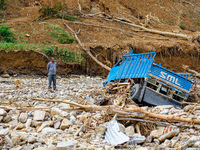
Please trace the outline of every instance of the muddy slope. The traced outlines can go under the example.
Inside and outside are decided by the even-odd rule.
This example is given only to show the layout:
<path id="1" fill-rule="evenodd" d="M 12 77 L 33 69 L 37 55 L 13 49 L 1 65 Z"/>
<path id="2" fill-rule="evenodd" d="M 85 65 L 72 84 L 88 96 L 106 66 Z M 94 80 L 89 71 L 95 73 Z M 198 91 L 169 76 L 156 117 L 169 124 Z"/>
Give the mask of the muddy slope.
<path id="1" fill-rule="evenodd" d="M 85 15 L 79 16 L 83 21 L 79 21 L 79 23 L 68 21 L 64 21 L 60 19 L 49 19 L 41 21 L 38 21 L 39 14 L 38 11 L 40 7 L 47 4 L 52 6 L 56 4 L 59 0 L 18 1 L 13 4 L 11 0 L 7 0 L 8 8 L 1 17 L 6 18 L 6 24 L 10 26 L 12 30 L 16 33 L 17 38 L 22 37 L 29 43 L 35 44 L 42 43 L 52 43 L 50 46 L 62 47 L 71 49 L 72 51 L 83 52 L 81 48 L 77 43 L 69 44 L 61 44 L 57 42 L 48 35 L 45 25 L 47 24 L 59 25 L 72 36 L 74 35 L 65 27 L 63 23 L 67 24 L 76 32 L 80 30 L 78 36 L 85 47 L 91 51 L 95 57 L 103 63 L 110 67 L 112 67 L 122 55 L 128 52 L 132 49 L 134 53 L 153 52 L 151 51 L 157 52 L 157 56 L 155 58 L 156 63 L 162 63 L 164 67 L 165 67 L 176 72 L 185 72 L 182 68 L 183 63 L 191 68 L 200 72 L 200 60 L 199 56 L 200 46 L 200 19 L 198 7 L 200 3 L 200 0 L 192 1 L 191 2 L 194 6 L 188 4 L 182 1 L 175 0 L 175 1 L 168 0 L 164 1 L 152 0 L 141 1 L 113 0 L 88 0 L 80 1 L 78 6 L 77 1 L 63 0 L 70 8 L 80 8 L 83 14 L 97 14 L 104 12 L 112 17 L 124 18 L 130 22 L 151 29 L 167 32 L 171 32 L 179 34 L 184 34 L 190 36 L 196 40 L 184 40 L 184 39 L 154 34 L 142 31 L 140 29 L 113 21 L 108 21 L 100 17 L 93 17 Z M 25 73 L 46 74 L 46 65 L 48 61 L 42 57 L 38 57 L 36 62 L 32 63 L 33 59 L 29 59 L 20 52 L 14 53 L 19 57 L 23 56 L 22 60 L 16 61 L 12 55 L 13 52 L 0 52 L 0 58 L 4 57 L 5 62 L 0 62 L 2 67 L 13 70 L 20 73 Z M 62 68 L 59 72 L 64 74 L 65 73 L 83 72 L 92 75 L 99 75 L 106 76 L 108 72 L 87 56 L 86 60 L 81 64 L 61 64 Z M 91 24 L 105 26 L 116 29 L 102 28 L 81 24 L 80 23 Z M 117 31 L 116 28 L 121 30 L 125 30 L 134 34 Z M 29 37 L 24 36 L 27 32 L 31 36 Z M 12 60 L 10 64 L 11 57 Z"/>

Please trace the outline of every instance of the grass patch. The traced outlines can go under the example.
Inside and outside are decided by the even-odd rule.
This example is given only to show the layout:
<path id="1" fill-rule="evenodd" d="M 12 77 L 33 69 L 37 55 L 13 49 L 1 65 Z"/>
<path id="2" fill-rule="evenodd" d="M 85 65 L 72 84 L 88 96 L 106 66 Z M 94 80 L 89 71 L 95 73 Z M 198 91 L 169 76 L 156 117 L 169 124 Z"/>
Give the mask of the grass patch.
<path id="1" fill-rule="evenodd" d="M 186 28 L 186 26 L 183 20 L 181 20 L 181 24 L 180 22 L 179 27 L 183 30 L 187 29 Z"/>
<path id="2" fill-rule="evenodd" d="M 51 47 L 44 49 L 43 48 L 43 53 L 50 57 L 51 56 L 52 56 L 54 51 L 54 47 L 52 45 Z"/>
<path id="3" fill-rule="evenodd" d="M 164 24 L 170 25 L 170 21 L 168 20 L 161 19 L 161 22 Z"/>
<path id="4" fill-rule="evenodd" d="M 43 53 L 50 57 L 50 56 L 54 56 L 55 58 L 59 60 L 63 60 L 66 63 L 81 63 L 83 60 L 83 52 L 78 53 L 75 51 L 73 51 L 68 48 L 63 48 L 55 47 L 51 46 L 51 47 L 44 49 L 43 48 Z"/>
<path id="5" fill-rule="evenodd" d="M 36 50 L 37 51 L 38 50 L 39 52 L 41 45 L 30 44 L 20 43 L 12 43 L 4 42 L 0 42 L 0 50 Z"/>
<path id="6" fill-rule="evenodd" d="M 54 46 L 49 47 L 39 44 L 38 45 L 32 44 L 20 43 L 16 43 L 0 42 L 0 50 L 33 50 L 39 52 L 39 51 L 50 57 L 50 56 L 54 56 L 56 59 L 64 61 L 66 63 L 80 63 L 82 62 L 84 57 L 84 53 L 82 52 L 79 53 L 75 51 L 70 50 L 69 48 L 65 48 L 53 47 Z"/>
<path id="7" fill-rule="evenodd" d="M 60 2 L 59 2 L 52 7 L 49 5 L 45 5 L 41 8 L 39 10 L 40 16 L 39 20 L 42 20 L 52 18 L 61 18 L 65 20 L 74 21 L 80 21 L 80 19 L 79 18 L 74 16 L 76 13 L 77 15 L 77 12 L 71 13 L 73 12 L 68 11 L 68 7 L 67 4 Z"/>
<path id="8" fill-rule="evenodd" d="M 5 0 L 0 0 L 0 10 L 6 10 L 7 8 L 7 6 Z"/>
<path id="9" fill-rule="evenodd" d="M 0 22 L 1 23 L 5 23 L 7 21 L 4 19 L 3 18 Z"/>
<path id="10" fill-rule="evenodd" d="M 70 44 L 74 42 L 75 41 L 76 41 L 74 37 L 70 36 L 65 30 L 58 25 L 48 24 L 46 24 L 45 27 L 50 30 L 54 30 L 52 31 L 47 31 L 50 37 L 54 39 L 58 42 L 62 44 Z"/>
<path id="11" fill-rule="evenodd" d="M 65 30 L 58 25 L 55 25 L 47 23 L 45 26 L 47 29 L 51 29 L 50 28 L 56 31 L 63 31 Z"/>
<path id="12" fill-rule="evenodd" d="M 40 44 L 44 45 L 48 45 L 51 44 L 52 46 L 53 42 L 51 41 L 45 41 L 47 40 L 44 41 Z"/>
<path id="13" fill-rule="evenodd" d="M 57 39 L 59 35 L 58 34 L 56 31 L 51 31 L 48 33 L 51 38 L 56 39 Z"/>
<path id="14" fill-rule="evenodd" d="M 62 60 L 67 63 L 75 62 L 77 63 L 81 63 L 82 61 L 82 53 L 78 54 L 76 51 L 72 51 L 68 48 L 56 48 L 55 52 L 56 56 L 57 59 Z"/>
<path id="15" fill-rule="evenodd" d="M 8 26 L 4 25 L 3 25 L 1 26 L 0 27 L 0 41 L 9 42 L 15 43 L 16 41 L 16 39 L 13 32 L 12 32 Z"/>
<path id="16" fill-rule="evenodd" d="M 77 17 L 71 16 L 73 15 L 65 14 L 63 15 L 63 19 L 71 21 L 81 21 L 81 19 Z"/>
<path id="17" fill-rule="evenodd" d="M 64 44 L 70 44 L 74 42 L 75 41 L 74 37 L 69 36 L 68 33 L 64 32 L 60 34 L 57 40 L 59 43 Z"/>

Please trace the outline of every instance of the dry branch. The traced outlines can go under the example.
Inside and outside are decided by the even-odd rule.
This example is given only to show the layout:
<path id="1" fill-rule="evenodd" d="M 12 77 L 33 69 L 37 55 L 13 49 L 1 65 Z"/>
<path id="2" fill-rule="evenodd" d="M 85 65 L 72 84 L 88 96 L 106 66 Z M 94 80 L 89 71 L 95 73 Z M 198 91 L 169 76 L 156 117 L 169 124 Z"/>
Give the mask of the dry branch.
<path id="1" fill-rule="evenodd" d="M 200 119 L 196 119 L 188 118 L 179 117 L 172 115 L 163 115 L 151 113 L 146 111 L 141 108 L 137 107 L 132 107 L 134 108 L 125 108 L 125 110 L 130 111 L 136 111 L 144 113 L 146 117 L 155 118 L 168 121 L 174 121 L 181 122 L 185 122 L 197 124 L 200 124 Z"/>
<path id="2" fill-rule="evenodd" d="M 187 71 L 195 74 L 196 77 L 200 78 L 200 73 L 197 72 L 197 71 L 190 69 L 188 65 L 183 65 L 182 68 Z"/>
<path id="3" fill-rule="evenodd" d="M 83 50 L 87 52 L 90 57 L 98 64 L 104 68 L 109 71 L 111 70 L 111 68 L 105 65 L 101 62 L 95 57 L 93 55 L 89 50 L 84 47 L 82 43 L 78 37 L 76 32 L 71 29 L 65 22 L 64 24 L 75 36 L 75 37 L 79 44 L 82 48 Z"/>
<path id="4" fill-rule="evenodd" d="M 121 111 L 121 107 L 110 105 L 112 106 L 106 106 L 88 105 L 82 105 L 72 102 L 60 100 L 49 100 L 33 98 L 31 99 L 36 101 L 51 102 L 60 102 L 69 104 L 73 106 L 79 107 L 85 110 L 86 111 L 108 111 L 110 115 L 111 114 L 113 115 L 116 113 L 125 117 L 130 116 L 128 117 L 133 116 L 136 118 L 142 118 L 145 114 L 145 117 L 154 118 L 155 118 L 168 121 L 183 122 L 198 124 L 200 124 L 200 119 L 185 118 L 172 115 L 164 115 L 152 113 L 148 112 L 143 109 L 139 107 L 135 107 L 125 108 L 122 110 Z"/>
<path id="5" fill-rule="evenodd" d="M 52 102 L 57 102 L 70 104 L 72 106 L 78 107 L 84 110 L 85 111 L 92 111 L 90 112 L 99 111 L 106 111 L 111 115 L 116 115 L 114 114 L 118 113 L 118 116 L 129 117 L 144 118 L 145 116 L 141 112 L 137 112 L 123 111 L 119 110 L 122 108 L 119 106 L 112 106 L 114 105 L 105 106 L 89 105 L 83 105 L 73 102 L 61 100 L 50 100 L 34 98 L 30 98 L 35 101 Z"/>
<path id="6" fill-rule="evenodd" d="M 193 8 L 200 12 L 200 7 L 196 6 L 190 2 L 186 1 L 181 2 L 184 3 L 191 5 L 193 7 L 195 7 Z"/>

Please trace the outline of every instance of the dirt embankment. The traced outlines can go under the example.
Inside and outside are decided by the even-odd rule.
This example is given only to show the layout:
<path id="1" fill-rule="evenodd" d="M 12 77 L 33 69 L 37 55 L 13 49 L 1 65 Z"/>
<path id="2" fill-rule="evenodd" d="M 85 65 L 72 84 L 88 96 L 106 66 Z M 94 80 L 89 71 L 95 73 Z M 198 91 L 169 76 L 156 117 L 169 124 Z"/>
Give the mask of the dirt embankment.
<path id="1" fill-rule="evenodd" d="M 4 18 L 13 31 L 18 32 L 17 37 L 22 36 L 27 41 L 34 44 L 43 43 L 54 43 L 50 46 L 55 46 L 69 48 L 74 51 L 83 51 L 77 43 L 69 44 L 60 44 L 50 37 L 47 32 L 45 26 L 48 23 L 62 27 L 66 31 L 73 36 L 73 35 L 63 24 L 63 22 L 68 24 L 76 33 L 80 29 L 78 36 L 85 47 L 90 50 L 97 59 L 110 67 L 112 67 L 122 55 L 133 49 L 135 53 L 149 52 L 154 51 L 158 53 L 155 59 L 157 63 L 162 63 L 164 67 L 165 67 L 176 72 L 183 72 L 182 65 L 184 64 L 189 65 L 189 67 L 200 72 L 199 61 L 200 39 L 189 40 L 145 32 L 137 28 L 128 25 L 113 21 L 108 21 L 102 18 L 104 16 L 97 14 L 104 12 L 110 16 L 110 18 L 120 18 L 130 22 L 130 23 L 139 25 L 149 29 L 153 29 L 165 32 L 170 32 L 178 34 L 184 34 L 190 36 L 194 39 L 200 35 L 200 19 L 199 8 L 200 0 L 192 1 L 188 3 L 185 1 L 174 1 L 168 0 L 164 1 L 150 0 L 146 1 L 108 0 L 89 0 L 79 1 L 61 0 L 64 2 L 71 8 L 72 7 L 81 9 L 83 14 L 96 14 L 101 17 L 83 15 L 78 17 L 85 21 L 80 23 L 99 25 L 110 27 L 114 29 L 111 29 L 81 24 L 77 24 L 76 22 L 64 21 L 60 19 L 50 19 L 38 22 L 39 13 L 37 12 L 42 5 L 48 4 L 52 6 L 56 4 L 59 0 L 17 1 L 13 3 L 8 0 L 8 8 L 4 13 Z M 43 57 L 36 58 L 37 62 L 33 64 L 31 58 L 29 59 L 24 56 L 20 63 L 13 63 L 6 63 L 12 56 L 14 52 L 1 52 L 0 54 L 6 58 L 5 62 L 0 62 L 3 67 L 7 68 L 11 65 L 13 70 L 22 73 L 28 73 L 32 72 L 46 74 L 46 65 L 48 60 L 43 61 Z M 104 70 L 88 56 L 84 60 L 84 64 L 67 66 L 70 71 L 64 70 L 67 64 L 63 64 L 63 69 L 60 70 L 61 73 L 65 72 L 85 72 L 91 75 L 107 75 L 108 71 Z M 24 52 L 16 52 L 16 56 L 23 55 Z M 132 33 L 126 33 L 115 29 L 118 29 L 127 31 Z M 28 33 L 30 36 L 28 38 L 24 35 Z"/>
<path id="2" fill-rule="evenodd" d="M 12 75 L 17 74 L 28 74 L 43 75 L 47 75 L 47 72 L 46 67 L 48 62 L 50 61 L 48 57 L 41 53 L 30 50 L 28 51 L 21 50 L 15 51 L 2 51 L 4 50 L 0 51 L 0 74 L 7 73 Z M 58 66 L 57 73 L 60 75 L 66 75 L 70 73 L 81 73 L 81 68 L 80 64 L 67 64 L 62 62 L 58 62 Z"/>

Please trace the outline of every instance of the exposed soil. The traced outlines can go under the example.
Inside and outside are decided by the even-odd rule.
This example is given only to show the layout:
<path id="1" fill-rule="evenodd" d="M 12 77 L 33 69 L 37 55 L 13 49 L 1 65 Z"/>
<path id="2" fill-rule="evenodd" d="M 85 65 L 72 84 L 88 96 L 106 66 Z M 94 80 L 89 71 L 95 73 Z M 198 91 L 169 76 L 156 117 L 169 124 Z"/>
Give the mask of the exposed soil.
<path id="1" fill-rule="evenodd" d="M 26 51 L 22 50 L 18 51 L 2 51 L 4 50 L 0 51 L 0 64 L 1 68 L 0 69 L 0 73 L 7 73 L 12 75 L 17 74 L 30 74 L 43 75 L 47 75 L 46 67 L 48 62 L 50 61 L 48 57 L 41 53 L 30 50 Z M 80 64 L 67 64 L 62 62 L 58 62 L 58 66 L 57 73 L 61 75 L 66 75 L 69 73 L 80 73 L 81 68 Z"/>
<path id="2" fill-rule="evenodd" d="M 5 12 L 2 12 L 2 17 L 6 19 L 6 24 L 10 26 L 13 31 L 15 31 L 17 37 L 22 36 L 29 43 L 37 44 L 40 43 L 51 42 L 53 46 L 66 47 L 76 51 L 82 51 L 81 47 L 76 43 L 70 44 L 58 44 L 54 39 L 50 38 L 46 30 L 45 25 L 48 23 L 61 26 L 63 28 L 72 35 L 70 31 L 63 26 L 63 22 L 66 23 L 75 31 L 82 30 L 78 35 L 86 48 L 90 49 L 93 54 L 102 62 L 108 66 L 112 67 L 123 54 L 128 52 L 132 49 L 136 53 L 156 51 L 157 55 L 155 59 L 156 63 L 162 63 L 164 67 L 165 67 L 176 72 L 183 72 L 182 65 L 184 64 L 189 65 L 190 68 L 200 71 L 199 59 L 200 41 L 198 37 L 200 34 L 200 27 L 199 0 L 192 1 L 191 4 L 183 1 L 174 1 L 168 0 L 164 1 L 152 0 L 145 1 L 105 0 L 98 0 L 92 1 L 90 0 L 80 1 L 78 6 L 77 1 L 63 0 L 71 8 L 81 7 L 83 13 L 95 13 L 104 12 L 108 14 L 112 17 L 124 18 L 128 20 L 132 23 L 144 26 L 150 29 L 154 29 L 162 31 L 189 35 L 196 40 L 190 41 L 178 38 L 143 32 L 137 28 L 111 21 L 96 17 L 78 16 L 83 20 L 83 23 L 101 25 L 124 30 L 135 33 L 136 34 L 125 33 L 112 29 L 100 28 L 76 23 L 59 19 L 50 19 L 42 21 L 38 21 L 39 15 L 38 11 L 41 6 L 47 4 L 52 6 L 56 4 L 59 0 L 23 1 L 16 1 L 13 3 L 7 0 L 8 8 Z M 79 65 L 80 71 L 93 75 L 101 75 L 106 76 L 108 72 L 97 64 L 87 55 L 87 60 L 84 60 L 84 64 Z M 46 73 L 46 64 L 48 61 L 42 62 L 41 60 L 36 63 L 38 70 L 33 73 Z M 10 67 L 14 69 L 14 71 L 23 73 L 30 73 L 35 69 L 25 70 L 20 65 L 17 67 Z M 0 62 L 6 68 L 8 67 L 7 63 Z M 78 72 L 71 67 L 69 72 Z M 30 37 L 24 35 L 28 33 Z M 45 70 L 41 71 L 43 67 Z M 19 69 L 16 71 L 15 68 Z"/>

